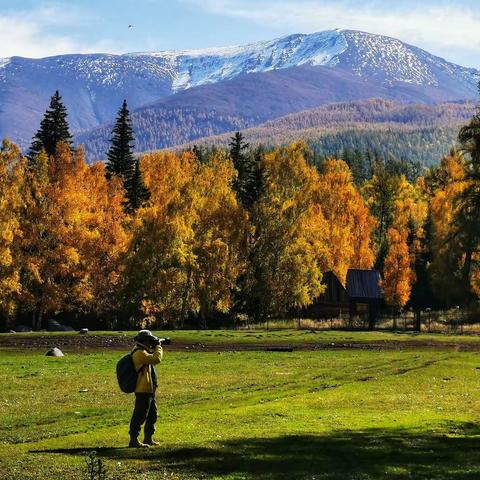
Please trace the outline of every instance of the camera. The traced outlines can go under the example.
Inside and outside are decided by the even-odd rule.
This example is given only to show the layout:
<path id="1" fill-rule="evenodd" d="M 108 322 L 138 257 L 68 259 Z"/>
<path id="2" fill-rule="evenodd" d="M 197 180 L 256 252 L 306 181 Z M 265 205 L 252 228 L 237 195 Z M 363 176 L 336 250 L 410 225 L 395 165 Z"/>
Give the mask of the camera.
<path id="1" fill-rule="evenodd" d="M 163 344 L 167 345 L 171 344 L 171 340 L 169 337 L 163 338 L 153 337 L 152 340 L 152 345 L 156 347 L 157 346 Z"/>

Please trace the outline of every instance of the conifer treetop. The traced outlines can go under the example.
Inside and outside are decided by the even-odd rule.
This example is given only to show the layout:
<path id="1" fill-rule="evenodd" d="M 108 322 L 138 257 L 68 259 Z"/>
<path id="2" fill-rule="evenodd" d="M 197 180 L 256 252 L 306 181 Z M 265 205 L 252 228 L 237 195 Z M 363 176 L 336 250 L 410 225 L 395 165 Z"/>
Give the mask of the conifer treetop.
<path id="1" fill-rule="evenodd" d="M 34 159 L 43 148 L 48 155 L 54 155 L 58 142 L 66 142 L 70 147 L 72 143 L 72 136 L 70 132 L 67 118 L 68 114 L 58 89 L 51 98 L 49 106 L 40 124 L 40 128 L 33 138 L 31 147 L 28 155 L 30 159 Z"/>
<path id="2" fill-rule="evenodd" d="M 119 175 L 126 181 L 133 173 L 135 166 L 135 159 L 133 154 L 134 144 L 134 139 L 132 123 L 126 100 L 124 100 L 122 105 L 118 112 L 115 125 L 112 131 L 111 141 L 111 145 L 107 153 L 107 161 L 106 166 L 107 176 Z"/>

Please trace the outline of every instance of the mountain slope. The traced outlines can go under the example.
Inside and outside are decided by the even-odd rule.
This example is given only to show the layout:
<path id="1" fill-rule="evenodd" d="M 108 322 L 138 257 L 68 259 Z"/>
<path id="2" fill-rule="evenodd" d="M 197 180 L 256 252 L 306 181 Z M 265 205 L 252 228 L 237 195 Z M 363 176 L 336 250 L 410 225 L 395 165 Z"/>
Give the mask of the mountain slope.
<path id="1" fill-rule="evenodd" d="M 89 129 L 112 120 L 122 100 L 126 97 L 132 109 L 195 87 L 222 82 L 255 73 L 259 74 L 302 66 L 324 67 L 362 80 L 374 86 L 428 102 L 455 99 L 474 98 L 479 71 L 458 66 L 393 38 L 352 31 L 335 30 L 307 35 L 292 35 L 271 41 L 256 43 L 244 46 L 202 50 L 144 53 L 120 55 L 68 55 L 39 59 L 13 58 L 0 60 L 0 136 L 8 136 L 24 145 L 28 144 L 55 89 L 60 89 L 69 110 L 72 129 L 76 131 Z M 202 108 L 209 108 L 206 101 Z M 338 100 L 338 96 L 328 101 Z"/>
<path id="2" fill-rule="evenodd" d="M 262 144 L 268 146 L 280 145 L 303 139 L 318 153 L 324 155 L 334 155 L 345 149 L 378 150 L 386 159 L 390 155 L 399 158 L 409 158 L 427 166 L 435 164 L 456 142 L 460 126 L 468 121 L 475 111 L 475 104 L 471 102 L 461 102 L 437 104 L 407 104 L 396 101 L 380 99 L 372 99 L 365 101 L 330 104 L 321 107 L 285 116 L 243 131 L 245 138 L 253 145 Z M 225 134 L 195 140 L 197 145 L 220 145 L 227 146 L 233 131 Z M 185 144 L 177 148 L 190 148 L 191 144 Z"/>

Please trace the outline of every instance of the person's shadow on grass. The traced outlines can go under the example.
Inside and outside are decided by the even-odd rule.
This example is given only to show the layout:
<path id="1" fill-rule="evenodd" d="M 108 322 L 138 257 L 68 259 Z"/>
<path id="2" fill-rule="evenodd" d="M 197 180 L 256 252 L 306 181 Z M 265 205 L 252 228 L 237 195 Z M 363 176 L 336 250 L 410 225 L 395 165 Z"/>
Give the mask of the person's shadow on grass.
<path id="1" fill-rule="evenodd" d="M 167 470 L 192 476 L 204 476 L 239 475 L 243 478 L 336 479 L 415 479 L 476 480 L 480 478 L 480 429 L 474 424 L 452 424 L 448 430 L 450 434 L 417 433 L 401 430 L 386 430 L 374 429 L 362 431 L 343 431 L 325 435 L 292 435 L 268 438 L 250 438 L 221 442 L 206 447 L 176 448 L 159 447 L 150 449 L 104 448 L 92 448 L 100 457 L 117 460 L 135 459 L 159 464 Z M 34 451 L 40 453 L 85 454 L 86 448 Z"/>

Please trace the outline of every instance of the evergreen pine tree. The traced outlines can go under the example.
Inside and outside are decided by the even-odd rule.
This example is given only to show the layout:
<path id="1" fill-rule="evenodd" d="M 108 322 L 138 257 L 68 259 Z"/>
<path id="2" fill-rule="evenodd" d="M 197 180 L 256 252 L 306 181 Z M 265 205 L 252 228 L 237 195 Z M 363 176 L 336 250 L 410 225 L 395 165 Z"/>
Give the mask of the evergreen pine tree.
<path id="1" fill-rule="evenodd" d="M 261 196 L 263 192 L 263 168 L 262 164 L 265 151 L 264 147 L 260 144 L 250 156 L 250 176 L 249 189 L 250 193 L 249 197 L 251 206 L 257 202 Z"/>
<path id="2" fill-rule="evenodd" d="M 112 132 L 111 145 L 107 153 L 106 173 L 108 179 L 116 175 L 122 177 L 126 189 L 128 181 L 134 172 L 136 162 L 133 153 L 134 146 L 132 143 L 134 140 L 132 124 L 126 100 L 124 100 L 122 106 L 118 112 L 116 122 Z"/>
<path id="3" fill-rule="evenodd" d="M 475 257 L 478 253 L 478 246 L 480 242 L 480 160 L 480 108 L 469 123 L 460 130 L 459 139 L 462 151 L 467 154 L 465 179 L 468 183 L 466 188 L 456 197 L 456 205 L 457 209 L 453 224 L 454 228 L 452 238 L 461 243 L 464 255 L 463 265 L 461 269 L 461 277 L 465 294 L 465 304 L 469 304 L 474 297 L 471 286 L 471 275 L 476 263 Z"/>
<path id="4" fill-rule="evenodd" d="M 231 137 L 229 145 L 230 147 L 230 154 L 236 168 L 240 167 L 245 159 L 244 152 L 250 145 L 244 141 L 243 133 L 237 131 L 233 137 Z"/>
<path id="5" fill-rule="evenodd" d="M 58 89 L 51 98 L 50 104 L 41 122 L 39 129 L 33 138 L 28 157 L 32 162 L 43 148 L 48 155 L 55 154 L 57 144 L 62 141 L 71 146 L 72 140 L 72 136 L 70 133 L 67 118 L 67 110 L 62 101 Z"/>
<path id="6" fill-rule="evenodd" d="M 134 142 L 133 128 L 126 100 L 124 100 L 122 105 L 118 112 L 116 122 L 112 132 L 111 145 L 107 153 L 106 174 L 107 178 L 114 176 L 120 177 L 123 181 L 127 199 L 126 206 L 126 210 L 132 213 L 145 203 L 149 197 L 149 193 L 144 184 L 140 168 L 140 163 L 133 155 Z"/>
<path id="7" fill-rule="evenodd" d="M 245 314 L 258 320 L 263 315 L 262 304 L 262 293 L 261 289 L 256 289 L 252 292 L 251 285 L 261 285 L 261 270 L 260 259 L 261 255 L 258 251 L 258 241 L 261 229 L 260 225 L 255 225 L 257 212 L 254 208 L 264 191 L 263 172 L 263 164 L 265 151 L 263 147 L 259 146 L 255 150 L 250 152 L 242 158 L 241 167 L 241 173 L 237 170 L 239 176 L 235 185 L 237 197 L 245 209 L 249 211 L 251 217 L 252 223 L 256 227 L 247 236 L 245 245 L 249 268 L 241 275 L 237 278 L 237 287 L 234 291 L 234 310 L 239 313 Z"/>
<path id="8" fill-rule="evenodd" d="M 230 145 L 230 153 L 234 166 L 238 173 L 238 176 L 233 186 L 238 199 L 243 206 L 248 210 L 253 206 L 259 197 L 261 192 L 261 160 L 263 153 L 261 147 L 254 152 L 245 152 L 249 148 L 249 144 L 245 142 L 242 133 L 237 131 L 231 139 Z"/>
<path id="9" fill-rule="evenodd" d="M 127 180 L 125 185 L 126 189 L 128 202 L 127 205 L 127 211 L 133 212 L 145 204 L 145 203 L 149 198 L 150 195 L 148 190 L 145 186 L 143 182 L 142 173 L 140 167 L 140 161 L 138 160 L 134 160 L 135 164 L 132 175 Z"/>

